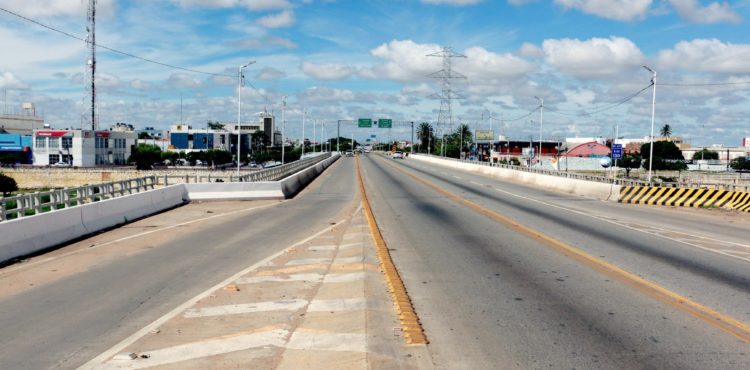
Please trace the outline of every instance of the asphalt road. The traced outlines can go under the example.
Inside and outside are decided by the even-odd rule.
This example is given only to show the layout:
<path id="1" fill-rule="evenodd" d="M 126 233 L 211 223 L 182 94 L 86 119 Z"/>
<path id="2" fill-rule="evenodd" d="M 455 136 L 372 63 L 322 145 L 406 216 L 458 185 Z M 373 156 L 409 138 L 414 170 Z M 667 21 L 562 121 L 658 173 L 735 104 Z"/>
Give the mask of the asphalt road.
<path id="1" fill-rule="evenodd" d="M 0 298 L 0 369 L 25 369 L 76 368 L 138 330 L 194 296 L 241 270 L 328 226 L 339 218 L 342 209 L 352 204 L 357 190 L 353 160 L 339 160 L 306 190 L 295 198 L 256 212 L 242 213 L 213 222 L 208 228 L 200 223 L 167 231 L 174 238 L 155 247 L 156 233 L 124 242 L 143 246 L 135 253 L 106 258 L 106 262 L 95 264 L 76 273 Z M 45 268 L 43 263 L 32 268 Z M 247 201 L 247 208 L 254 204 Z M 182 212 L 179 208 L 170 212 Z"/>
<path id="2" fill-rule="evenodd" d="M 682 296 L 745 323 L 750 323 L 750 261 L 739 255 L 722 254 L 722 247 L 747 248 L 748 223 L 729 223 L 719 215 L 613 204 L 579 197 L 541 191 L 409 159 L 394 160 L 370 154 L 361 160 L 368 191 L 375 215 L 430 340 L 429 350 L 436 368 L 494 369 L 498 368 L 655 369 L 747 369 L 750 365 L 750 345 L 681 307 L 624 282 L 458 202 L 428 186 L 423 181 L 504 216 Z"/>

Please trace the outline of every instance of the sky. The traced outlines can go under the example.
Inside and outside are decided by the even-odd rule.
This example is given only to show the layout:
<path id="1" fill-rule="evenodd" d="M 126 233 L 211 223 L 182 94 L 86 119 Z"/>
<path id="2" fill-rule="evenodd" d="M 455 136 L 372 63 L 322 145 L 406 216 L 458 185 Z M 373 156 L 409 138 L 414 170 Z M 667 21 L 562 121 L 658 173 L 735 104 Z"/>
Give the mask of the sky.
<path id="1" fill-rule="evenodd" d="M 303 117 L 306 137 L 320 136 L 321 126 L 327 136 L 335 135 L 337 120 L 392 118 L 394 129 L 357 129 L 355 121 L 344 121 L 340 132 L 347 137 L 410 138 L 410 122 L 438 124 L 442 81 L 429 75 L 442 69 L 442 58 L 427 56 L 449 46 L 460 56 L 452 59 L 453 71 L 466 78 L 450 79 L 458 99 L 452 100 L 454 125 L 465 123 L 473 129 L 490 129 L 514 139 L 542 138 L 561 140 L 570 137 L 613 137 L 616 125 L 621 137 L 644 137 L 650 134 L 653 91 L 648 67 L 657 72 L 655 122 L 658 131 L 665 124 L 695 146 L 718 144 L 737 146 L 750 132 L 750 27 L 750 0 L 726 1 L 668 0 L 401 0 L 97 0 L 97 108 L 101 128 L 119 122 L 160 129 L 182 122 L 202 129 L 208 120 L 226 122 L 237 121 L 238 67 L 251 60 L 256 62 L 244 70 L 245 82 L 242 92 L 243 121 L 253 120 L 257 111 L 274 111 L 280 124 L 283 109 L 288 137 L 301 138 Z M 88 58 L 85 43 L 0 10 L 0 87 L 6 112 L 18 110 L 22 102 L 34 102 L 38 112 L 55 128 L 80 127 L 87 114 L 85 79 Z M 0 0 L 0 7 L 79 38 L 86 38 L 86 0 Z M 115 53 L 108 48 L 161 63 L 157 64 Z M 545 101 L 543 118 L 540 111 L 537 96 Z"/>

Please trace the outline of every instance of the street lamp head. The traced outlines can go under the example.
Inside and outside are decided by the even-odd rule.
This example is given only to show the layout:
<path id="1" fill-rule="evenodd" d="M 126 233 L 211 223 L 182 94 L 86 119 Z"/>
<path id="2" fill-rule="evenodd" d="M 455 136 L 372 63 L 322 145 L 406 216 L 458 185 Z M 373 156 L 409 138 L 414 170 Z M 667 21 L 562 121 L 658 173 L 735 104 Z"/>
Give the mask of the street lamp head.
<path id="1" fill-rule="evenodd" d="M 245 68 L 249 66 L 250 65 L 254 64 L 257 61 L 252 60 L 250 61 L 246 64 L 241 66 L 240 68 Z"/>
<path id="2" fill-rule="evenodd" d="M 647 66 L 645 65 L 642 66 L 642 67 L 647 70 L 653 74 L 656 74 L 656 72 Z"/>

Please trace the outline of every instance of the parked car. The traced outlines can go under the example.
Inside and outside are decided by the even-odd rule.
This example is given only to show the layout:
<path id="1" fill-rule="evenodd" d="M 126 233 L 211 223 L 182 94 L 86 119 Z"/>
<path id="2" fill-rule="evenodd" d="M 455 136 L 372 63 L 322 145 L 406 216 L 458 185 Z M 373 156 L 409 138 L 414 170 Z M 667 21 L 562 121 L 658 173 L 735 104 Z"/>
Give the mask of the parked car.
<path id="1" fill-rule="evenodd" d="M 404 159 L 404 154 L 401 152 L 394 152 L 392 155 L 392 159 Z"/>
<path id="2" fill-rule="evenodd" d="M 71 165 L 70 163 L 64 162 L 56 162 L 58 163 L 51 164 L 51 166 L 56 167 L 70 167 Z"/>

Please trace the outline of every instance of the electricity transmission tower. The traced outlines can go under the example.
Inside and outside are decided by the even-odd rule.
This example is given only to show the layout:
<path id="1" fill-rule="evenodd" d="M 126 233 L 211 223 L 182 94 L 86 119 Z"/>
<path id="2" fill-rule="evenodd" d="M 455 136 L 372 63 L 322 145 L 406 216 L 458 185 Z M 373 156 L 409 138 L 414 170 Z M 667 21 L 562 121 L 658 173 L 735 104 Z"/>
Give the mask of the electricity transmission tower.
<path id="1" fill-rule="evenodd" d="M 429 77 L 435 78 L 441 80 L 441 92 L 432 95 L 433 99 L 440 99 L 440 109 L 437 126 L 442 135 L 441 155 L 445 157 L 445 144 L 446 128 L 449 132 L 453 128 L 452 100 L 463 99 L 464 97 L 453 91 L 452 82 L 453 79 L 464 79 L 467 77 L 452 70 L 452 58 L 466 58 L 466 56 L 457 53 L 453 51 L 452 47 L 444 46 L 441 51 L 427 55 L 427 57 L 438 57 L 442 58 L 442 69 L 429 75 Z"/>
<path id="2" fill-rule="evenodd" d="M 96 8 L 97 0 L 88 0 L 87 19 L 87 36 L 86 40 L 88 52 L 87 68 L 84 80 L 87 92 L 86 97 L 90 104 L 90 120 L 91 130 L 96 130 L 96 86 L 95 82 L 96 66 L 96 44 L 95 37 L 96 15 Z"/>

